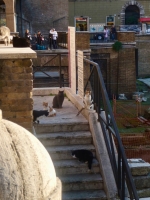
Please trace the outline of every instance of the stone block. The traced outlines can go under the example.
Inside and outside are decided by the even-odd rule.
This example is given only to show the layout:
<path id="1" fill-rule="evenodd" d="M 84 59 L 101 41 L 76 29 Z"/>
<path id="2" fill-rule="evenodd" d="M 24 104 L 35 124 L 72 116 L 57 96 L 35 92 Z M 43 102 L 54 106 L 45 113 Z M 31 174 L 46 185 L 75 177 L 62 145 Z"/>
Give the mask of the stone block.
<path id="1" fill-rule="evenodd" d="M 17 73 L 15 74 L 19 73 L 19 74 L 24 72 L 24 68 L 21 66 L 16 66 L 12 68 L 12 73 Z"/>
<path id="2" fill-rule="evenodd" d="M 25 110 L 27 111 L 31 111 L 33 108 L 33 106 L 31 105 L 17 105 L 19 106 L 14 105 L 10 105 L 9 108 L 12 112 L 17 111 L 15 112 L 20 112 L 21 110 L 21 112 Z"/>
<path id="3" fill-rule="evenodd" d="M 81 50 L 91 49 L 90 48 L 90 42 L 89 44 L 90 38 L 90 33 L 87 32 L 87 33 L 80 32 L 76 32 L 76 43 L 75 41 L 76 45 L 76 49 Z"/>
<path id="4" fill-rule="evenodd" d="M 117 35 L 117 37 L 118 41 L 126 43 L 133 42 L 135 42 L 135 32 L 129 32 L 131 31 L 125 32 L 121 31 L 120 33 L 118 30 Z"/>
<path id="5" fill-rule="evenodd" d="M 31 97 L 30 93 L 25 93 L 21 92 L 23 93 L 9 93 L 7 94 L 7 98 L 12 99 L 17 99 L 15 100 L 22 99 L 27 99 Z"/>
<path id="6" fill-rule="evenodd" d="M 7 86 L 10 87 L 24 87 L 25 86 L 25 82 L 20 80 L 7 80 Z"/>
<path id="7" fill-rule="evenodd" d="M 135 163 L 129 163 L 129 167 L 130 165 L 132 175 L 135 176 L 148 175 L 150 172 L 150 164 L 145 162 L 139 162 Z"/>

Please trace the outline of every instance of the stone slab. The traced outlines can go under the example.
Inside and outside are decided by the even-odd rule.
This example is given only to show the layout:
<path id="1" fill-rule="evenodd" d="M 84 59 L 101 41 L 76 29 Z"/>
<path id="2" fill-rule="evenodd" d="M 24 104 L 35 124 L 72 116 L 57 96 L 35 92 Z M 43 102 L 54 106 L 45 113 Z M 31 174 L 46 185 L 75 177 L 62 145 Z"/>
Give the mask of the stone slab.
<path id="1" fill-rule="evenodd" d="M 130 168 L 131 168 L 131 172 L 133 176 L 137 176 L 146 175 L 149 173 L 150 173 L 150 164 L 146 162 L 135 162 L 131 163 L 128 163 Z"/>
<path id="2" fill-rule="evenodd" d="M 37 55 L 35 51 L 34 51 L 30 48 L 28 47 L 22 48 L 6 47 L 8 48 L 4 47 L 0 47 L 0 59 L 18 59 L 37 58 Z"/>
<path id="3" fill-rule="evenodd" d="M 73 199 L 80 200 L 84 200 L 89 198 L 90 196 L 90 200 L 101 200 L 99 199 L 107 200 L 106 194 L 105 194 L 103 190 L 91 190 L 87 191 L 78 191 L 64 192 L 62 196 L 64 198 L 62 199 L 69 200 L 75 200 Z"/>
<path id="4" fill-rule="evenodd" d="M 76 116 L 78 112 L 78 110 L 68 98 L 65 98 L 61 109 L 55 108 L 56 112 L 56 116 L 52 117 L 46 117 L 44 116 L 39 118 L 40 122 L 40 124 L 58 124 L 65 123 L 63 124 L 70 123 L 87 123 L 88 121 L 84 118 L 82 114 L 81 114 L 78 116 Z M 44 101 L 49 103 L 50 106 L 52 106 L 52 103 L 54 96 L 33 96 L 33 102 L 34 100 L 33 108 L 36 110 L 43 110 L 43 105 L 42 105 Z"/>

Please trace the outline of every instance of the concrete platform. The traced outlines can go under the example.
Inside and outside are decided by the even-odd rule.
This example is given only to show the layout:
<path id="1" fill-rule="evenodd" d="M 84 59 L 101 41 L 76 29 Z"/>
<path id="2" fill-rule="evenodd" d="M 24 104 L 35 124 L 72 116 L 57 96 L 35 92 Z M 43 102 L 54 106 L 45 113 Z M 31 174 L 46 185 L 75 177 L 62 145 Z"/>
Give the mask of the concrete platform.
<path id="1" fill-rule="evenodd" d="M 7 46 L 0 46 L 0 59 L 24 59 L 28 58 L 32 59 L 33 58 L 37 58 L 37 55 L 35 51 L 34 51 L 29 47 L 19 48 L 15 48 L 11 45 Z"/>
<path id="2" fill-rule="evenodd" d="M 58 124 L 65 123 L 63 124 L 70 123 L 86 123 L 88 122 L 82 114 L 81 114 L 78 116 L 76 116 L 78 112 L 78 110 L 72 102 L 67 98 L 65 98 L 63 104 L 62 108 L 60 109 L 55 109 L 56 111 L 56 116 L 51 117 L 47 117 L 43 116 L 39 118 L 40 122 L 40 124 L 55 124 L 60 123 Z M 49 102 L 49 105 L 52 106 L 52 103 L 54 96 L 33 96 L 33 102 L 34 100 L 33 109 L 36 110 L 43 110 L 43 102 Z"/>

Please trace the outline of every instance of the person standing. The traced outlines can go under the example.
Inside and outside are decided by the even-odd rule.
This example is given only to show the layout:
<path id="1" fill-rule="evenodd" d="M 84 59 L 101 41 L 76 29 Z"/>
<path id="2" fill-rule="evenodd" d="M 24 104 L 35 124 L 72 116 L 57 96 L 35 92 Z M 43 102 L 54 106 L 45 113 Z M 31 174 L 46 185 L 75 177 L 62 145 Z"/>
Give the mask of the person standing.
<path id="1" fill-rule="evenodd" d="M 40 31 L 38 31 L 37 36 L 36 40 L 37 38 L 37 44 L 40 45 L 42 44 L 42 35 Z"/>
<path id="2" fill-rule="evenodd" d="M 25 34 L 25 38 L 29 40 L 31 39 L 31 36 L 28 29 L 26 29 Z"/>
<path id="3" fill-rule="evenodd" d="M 104 41 L 107 42 L 108 40 L 108 32 L 109 32 L 107 27 L 104 27 Z"/>
<path id="4" fill-rule="evenodd" d="M 114 41 L 116 38 L 116 29 L 114 25 L 111 27 L 111 39 Z"/>
<path id="5" fill-rule="evenodd" d="M 57 43 L 58 33 L 57 32 L 54 28 L 50 30 L 50 34 L 52 35 L 52 40 L 53 48 L 56 49 L 57 47 Z"/>

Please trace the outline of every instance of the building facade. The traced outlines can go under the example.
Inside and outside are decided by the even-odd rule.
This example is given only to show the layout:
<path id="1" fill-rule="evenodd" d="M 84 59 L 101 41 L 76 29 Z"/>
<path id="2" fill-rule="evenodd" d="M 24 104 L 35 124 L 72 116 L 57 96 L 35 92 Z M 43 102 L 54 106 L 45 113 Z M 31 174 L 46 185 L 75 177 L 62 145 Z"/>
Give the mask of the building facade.
<path id="1" fill-rule="evenodd" d="M 69 0 L 69 25 L 73 26 L 74 24 L 74 16 L 89 16 L 90 22 L 88 23 L 99 23 L 106 24 L 106 17 L 108 16 L 112 16 L 114 17 L 115 25 L 128 25 L 139 24 L 139 18 L 150 16 L 150 12 L 149 8 L 150 6 L 150 2 L 147 0 L 134 1 L 134 0 L 84 0 Z"/>
<path id="2" fill-rule="evenodd" d="M 115 25 L 122 25 L 139 24 L 139 18 L 146 17 L 150 17 L 150 12 L 149 10 L 150 4 L 149 0 L 142 0 L 138 1 L 130 0 L 86 0 L 58 0 L 54 2 L 53 0 L 42 0 L 44 1 L 38 0 L 0 0 L 0 25 L 6 24 L 12 31 L 17 31 L 23 33 L 27 28 L 33 33 L 39 30 L 44 33 L 48 32 L 50 28 L 55 27 L 59 31 L 65 31 L 68 29 L 68 25 L 71 26 L 75 25 L 74 16 L 89 16 L 89 23 L 97 23 L 106 24 L 107 17 L 113 17 Z"/>

